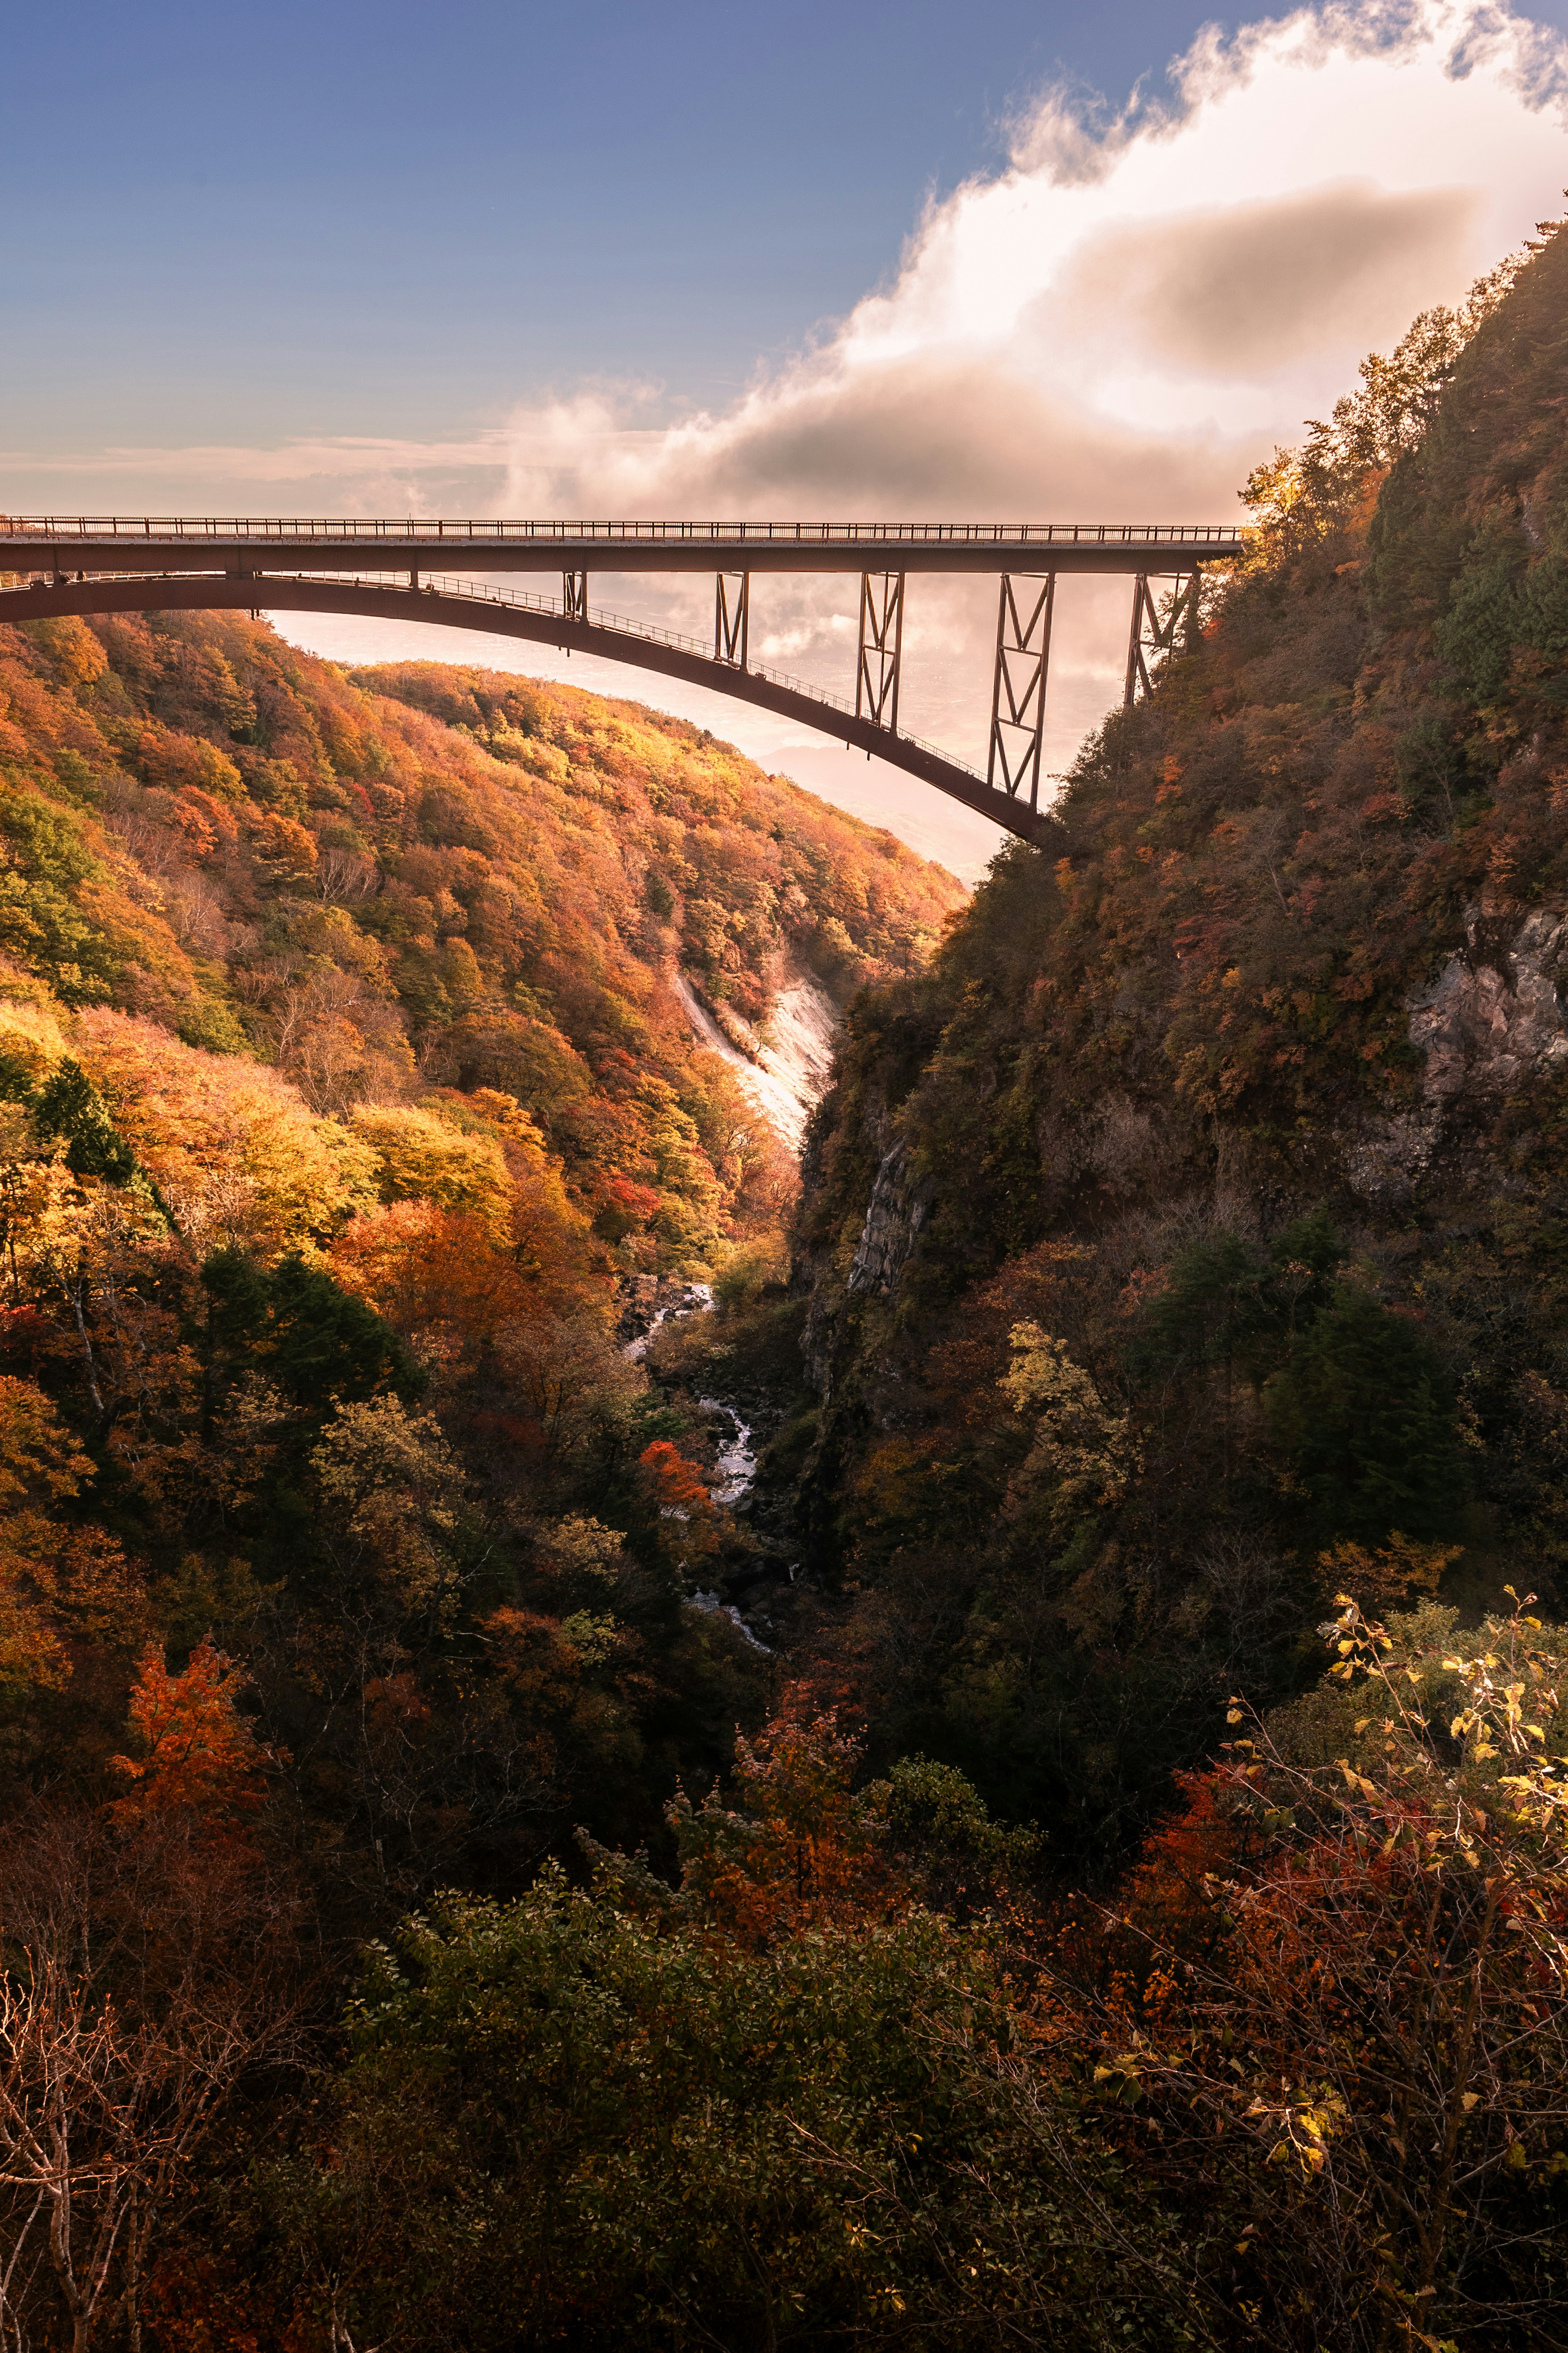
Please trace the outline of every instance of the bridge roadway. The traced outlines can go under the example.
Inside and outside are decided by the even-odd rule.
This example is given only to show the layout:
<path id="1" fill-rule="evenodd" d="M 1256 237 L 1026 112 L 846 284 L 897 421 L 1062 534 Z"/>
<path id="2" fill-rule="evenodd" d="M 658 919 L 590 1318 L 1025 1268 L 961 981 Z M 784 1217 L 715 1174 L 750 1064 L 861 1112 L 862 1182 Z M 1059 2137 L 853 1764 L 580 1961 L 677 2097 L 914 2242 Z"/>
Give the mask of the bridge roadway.
<path id="1" fill-rule="evenodd" d="M 222 609 L 320 612 L 460 628 L 616 659 L 745 701 L 884 759 L 1027 840 L 1045 840 L 1051 822 L 1037 803 L 1050 604 L 1043 598 L 1044 636 L 1009 649 L 1034 663 L 1025 736 L 1024 767 L 1000 766 L 1007 789 L 997 788 L 998 728 L 994 712 L 991 775 L 984 776 L 896 727 L 903 575 L 910 571 L 1003 575 L 1005 611 L 1011 577 L 1047 578 L 1058 572 L 1134 576 L 1134 640 L 1150 575 L 1194 576 L 1200 565 L 1234 558 L 1245 544 L 1240 532 L 1222 527 L 494 522 L 255 519 L 0 517 L 0 574 L 17 582 L 0 588 L 0 621 L 121 611 Z M 586 607 L 588 569 L 710 572 L 720 577 L 743 575 L 753 572 L 859 572 L 863 578 L 859 691 L 854 705 L 748 659 L 742 617 L 738 643 L 720 623 L 711 652 L 701 641 Z M 428 571 L 432 561 L 465 555 L 485 569 L 560 573 L 565 593 L 560 601 Z M 871 580 L 898 581 L 898 627 L 867 642 Z M 1006 670 L 998 629 L 998 692 Z M 1019 784 L 1032 759 L 1027 798 Z"/>
<path id="2" fill-rule="evenodd" d="M 462 560 L 485 571 L 642 571 L 858 572 L 1171 574 L 1239 554 L 1244 533 L 1233 527 L 1110 524 L 919 524 L 644 521 L 489 521 L 252 518 L 0 517 L 0 570 L 129 573 L 262 569 L 287 573 L 409 570 Z"/>

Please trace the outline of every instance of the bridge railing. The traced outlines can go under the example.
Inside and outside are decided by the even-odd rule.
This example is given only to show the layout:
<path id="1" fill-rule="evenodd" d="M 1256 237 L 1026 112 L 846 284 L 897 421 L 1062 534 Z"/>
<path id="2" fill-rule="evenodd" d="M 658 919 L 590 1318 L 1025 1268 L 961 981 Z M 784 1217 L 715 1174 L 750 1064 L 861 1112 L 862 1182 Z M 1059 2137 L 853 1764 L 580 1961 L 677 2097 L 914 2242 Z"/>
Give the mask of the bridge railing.
<path id="1" fill-rule="evenodd" d="M 565 617 L 561 600 L 440 575 L 422 574 L 420 591 L 410 591 L 404 575 L 328 574 L 314 572 L 292 575 L 270 575 L 271 578 L 289 576 L 308 585 L 325 582 L 350 585 L 396 586 L 405 596 L 426 592 L 483 605 L 519 608 L 558 619 Z M 672 631 L 595 607 L 588 615 L 589 625 L 697 656 L 710 663 L 715 661 L 711 641 Z M 857 716 L 853 702 L 832 694 L 816 685 L 761 663 L 748 660 L 743 672 L 807 699 L 815 704 L 849 717 Z M 980 772 L 940 746 L 902 731 L 899 741 L 928 753 L 982 782 Z M 258 576 L 253 585 L 259 592 L 266 581 Z"/>
<path id="2" fill-rule="evenodd" d="M 695 543 L 724 548 L 767 543 L 1011 546 L 1031 550 L 1068 545 L 1175 548 L 1198 544 L 1242 549 L 1247 533 L 1238 526 L 1136 524 L 1004 524 L 725 522 L 605 520 L 503 520 L 155 516 L 0 517 L 0 537 L 33 536 L 58 540 L 283 540 L 493 541 L 510 543 Z"/>
<path id="3" fill-rule="evenodd" d="M 455 576 L 421 572 L 419 588 L 410 588 L 406 572 L 389 573 L 324 571 L 293 574 L 276 572 L 244 575 L 246 590 L 259 609 L 265 609 L 268 583 L 286 580 L 304 586 L 342 586 L 395 589 L 403 600 L 425 594 L 457 598 L 475 605 L 521 609 L 562 621 L 567 620 L 561 600 Z M 711 642 L 595 607 L 588 615 L 589 625 L 640 641 L 694 655 L 717 667 L 730 667 L 716 663 Z M 804 698 L 819 707 L 847 717 L 858 716 L 854 703 L 795 676 L 749 659 L 743 672 Z M 899 740 L 982 782 L 981 773 L 937 744 L 900 730 Z M 99 580 L 121 586 L 130 575 L 122 572 L 99 574 L 89 571 L 79 575 L 85 585 Z M 184 585 L 204 575 L 142 575 Z M 220 575 L 226 586 L 233 586 L 233 575 Z"/>

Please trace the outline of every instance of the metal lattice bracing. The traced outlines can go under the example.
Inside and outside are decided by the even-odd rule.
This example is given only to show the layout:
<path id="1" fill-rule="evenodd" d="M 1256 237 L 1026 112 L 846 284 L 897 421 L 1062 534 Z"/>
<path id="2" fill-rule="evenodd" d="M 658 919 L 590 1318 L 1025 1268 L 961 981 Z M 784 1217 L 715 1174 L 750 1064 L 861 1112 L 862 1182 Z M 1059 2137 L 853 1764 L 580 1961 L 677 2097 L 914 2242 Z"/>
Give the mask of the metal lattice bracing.
<path id="1" fill-rule="evenodd" d="M 588 575 L 586 571 L 563 572 L 563 615 L 568 620 L 586 622 L 588 618 Z"/>
<path id="2" fill-rule="evenodd" d="M 862 574 L 856 697 L 856 714 L 893 733 L 897 733 L 905 575 L 901 573 Z"/>
<path id="3" fill-rule="evenodd" d="M 1030 575 L 1021 599 L 1018 594 L 1019 575 L 1004 575 L 1001 582 L 992 719 L 986 782 L 1015 798 L 1026 792 L 1031 811 L 1037 808 L 1042 760 L 1045 706 L 1056 580 L 1052 572 L 1041 582 Z"/>
<path id="4" fill-rule="evenodd" d="M 750 573 L 742 572 L 737 575 L 718 574 L 716 586 L 714 659 L 744 671 L 748 662 Z"/>
<path id="5" fill-rule="evenodd" d="M 1124 708 L 1150 691 L 1152 670 L 1184 640 L 1189 650 L 1196 641 L 1199 629 L 1202 575 L 1197 570 L 1174 577 L 1164 617 L 1160 615 L 1146 573 L 1136 575 L 1124 691 Z"/>

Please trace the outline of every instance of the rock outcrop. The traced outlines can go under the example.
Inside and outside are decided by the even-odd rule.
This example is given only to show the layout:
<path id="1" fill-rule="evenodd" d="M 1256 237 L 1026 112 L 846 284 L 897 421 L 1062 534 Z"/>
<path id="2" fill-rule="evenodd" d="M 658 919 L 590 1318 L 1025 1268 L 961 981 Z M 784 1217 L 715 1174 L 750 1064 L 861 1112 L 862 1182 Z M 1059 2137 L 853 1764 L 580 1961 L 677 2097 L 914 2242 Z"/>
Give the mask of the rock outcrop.
<path id="1" fill-rule="evenodd" d="M 884 1155 L 878 1170 L 858 1244 L 846 1281 L 848 1293 L 868 1293 L 889 1296 L 913 1248 L 935 1189 L 929 1184 L 910 1185 L 909 1147 L 900 1140 Z"/>
<path id="2" fill-rule="evenodd" d="M 1488 1158 L 1481 1138 L 1504 1104 L 1525 1084 L 1568 1068 L 1568 913 L 1560 907 L 1497 906 L 1481 900 L 1465 910 L 1465 944 L 1446 959 L 1436 976 L 1407 997 L 1409 1042 L 1424 1059 L 1419 1105 L 1370 1126 L 1346 1151 L 1346 1170 L 1352 1188 L 1368 1202 L 1408 1197 L 1438 1166 L 1451 1176 L 1461 1163 Z"/>

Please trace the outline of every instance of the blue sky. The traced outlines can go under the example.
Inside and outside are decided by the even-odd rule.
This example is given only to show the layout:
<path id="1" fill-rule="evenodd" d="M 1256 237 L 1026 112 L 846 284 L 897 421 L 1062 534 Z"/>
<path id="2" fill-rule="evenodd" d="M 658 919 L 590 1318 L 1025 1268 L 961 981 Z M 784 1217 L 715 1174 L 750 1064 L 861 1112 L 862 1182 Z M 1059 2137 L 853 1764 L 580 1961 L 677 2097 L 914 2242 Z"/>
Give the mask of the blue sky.
<path id="1" fill-rule="evenodd" d="M 773 9 L 701 0 L 572 7 L 476 0 L 172 5 L 76 4 L 8 11 L 0 118 L 5 172 L 4 441 L 13 449 L 264 438 L 286 433 L 447 434 L 543 389 L 601 375 L 651 379 L 671 405 L 722 400 L 772 356 L 851 305 L 893 267 L 924 197 L 1001 160 L 1001 126 L 1045 84 L 1061 79 L 1119 104 L 1140 76 L 1155 76 L 1206 20 L 1202 10 L 1141 0 L 1090 8 L 1017 0 L 809 0 Z M 1563 23 L 1567 1 L 1535 13 Z"/>
<path id="2" fill-rule="evenodd" d="M 894 262 L 923 196 L 995 158 L 997 120 L 1035 85 L 1063 69 L 1115 93 L 1168 56 L 1200 17 L 1149 4 L 1081 11 L 1002 0 L 759 7 L 683 0 L 670 5 L 408 5 L 408 1 L 125 5 L 90 4 L 8 12 L 0 135 L 7 159 L 5 439 L 35 448 L 109 439 L 248 438 L 276 430 L 418 433 L 448 428 L 552 383 L 603 373 L 653 375 L 677 398 L 714 399 L 745 380 L 756 361 L 853 301 Z"/>
<path id="3" fill-rule="evenodd" d="M 1323 0 L 1264 19 L 1136 1 L 1090 9 L 1001 0 L 816 0 L 770 11 L 691 0 L 657 6 L 275 0 L 268 6 L 78 4 L 8 13 L 0 92 L 5 197 L 0 248 L 0 504 L 22 512 L 721 514 L 1231 522 L 1248 470 L 1354 381 L 1356 362 L 1520 243 L 1568 180 L 1568 0 L 1515 16 L 1495 0 Z M 743 707 L 612 667 L 410 626 L 291 621 L 290 633 L 339 659 L 488 659 L 673 706 L 970 873 L 995 844 L 983 820 Z M 995 593 L 936 581 L 910 596 L 901 714 L 910 730 L 983 761 Z M 1047 765 L 1060 769 L 1113 698 L 1126 638 L 1123 596 L 1084 586 L 1058 601 Z M 852 628 L 841 584 L 780 583 L 752 595 L 757 657 L 837 692 L 853 681 Z M 594 602 L 687 630 L 710 623 L 710 585 L 595 578 Z"/>

